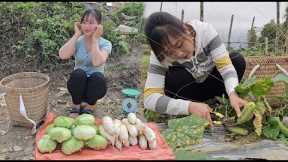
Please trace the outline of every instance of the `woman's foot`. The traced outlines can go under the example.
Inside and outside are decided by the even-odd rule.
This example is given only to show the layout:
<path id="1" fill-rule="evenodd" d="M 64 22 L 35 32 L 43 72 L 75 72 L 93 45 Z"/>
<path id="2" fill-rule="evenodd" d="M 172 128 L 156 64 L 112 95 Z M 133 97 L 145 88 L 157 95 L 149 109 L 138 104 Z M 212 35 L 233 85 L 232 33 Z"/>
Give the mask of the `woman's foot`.
<path id="1" fill-rule="evenodd" d="M 81 105 L 74 105 L 66 111 L 70 112 L 69 113 L 69 117 L 76 117 L 81 113 L 80 109 L 81 111 L 80 106 Z"/>
<path id="2" fill-rule="evenodd" d="M 96 105 L 97 104 L 93 105 L 86 104 L 86 106 L 80 109 L 80 113 L 82 114 L 87 113 L 85 114 L 90 114 L 94 115 L 94 110 L 96 109 Z"/>

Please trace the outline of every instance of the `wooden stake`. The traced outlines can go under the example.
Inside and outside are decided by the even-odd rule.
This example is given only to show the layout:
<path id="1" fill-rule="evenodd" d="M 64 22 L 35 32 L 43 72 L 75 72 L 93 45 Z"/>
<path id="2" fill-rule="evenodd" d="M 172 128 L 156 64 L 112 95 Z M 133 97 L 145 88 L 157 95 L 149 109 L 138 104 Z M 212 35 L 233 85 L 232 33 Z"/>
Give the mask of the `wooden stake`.
<path id="1" fill-rule="evenodd" d="M 230 49 L 230 43 L 231 35 L 232 27 L 233 23 L 234 15 L 232 14 L 231 18 L 229 31 L 228 38 L 228 47 L 227 48 L 229 52 Z"/>

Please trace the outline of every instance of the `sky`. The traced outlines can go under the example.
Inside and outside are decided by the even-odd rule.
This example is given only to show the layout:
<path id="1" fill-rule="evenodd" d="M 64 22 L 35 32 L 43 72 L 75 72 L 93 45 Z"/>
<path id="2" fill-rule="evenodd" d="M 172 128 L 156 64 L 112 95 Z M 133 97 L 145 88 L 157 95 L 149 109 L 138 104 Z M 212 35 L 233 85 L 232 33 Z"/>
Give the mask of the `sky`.
<path id="1" fill-rule="evenodd" d="M 247 32 L 251 27 L 253 16 L 255 16 L 254 26 L 262 28 L 264 24 L 268 23 L 271 19 L 275 19 L 276 23 L 276 2 L 204 2 L 204 21 L 212 24 L 216 29 L 224 42 L 228 40 L 228 35 L 231 17 L 232 14 L 234 14 L 233 26 L 232 27 L 231 41 L 246 41 L 247 36 Z M 163 2 L 162 10 L 170 13 L 180 18 L 182 9 L 184 9 L 184 21 L 195 19 L 200 19 L 200 2 Z M 160 10 L 160 6 L 161 2 L 145 2 L 144 17 L 148 17 L 152 13 Z M 285 8 L 288 6 L 288 2 L 280 2 L 280 22 L 284 21 Z"/>

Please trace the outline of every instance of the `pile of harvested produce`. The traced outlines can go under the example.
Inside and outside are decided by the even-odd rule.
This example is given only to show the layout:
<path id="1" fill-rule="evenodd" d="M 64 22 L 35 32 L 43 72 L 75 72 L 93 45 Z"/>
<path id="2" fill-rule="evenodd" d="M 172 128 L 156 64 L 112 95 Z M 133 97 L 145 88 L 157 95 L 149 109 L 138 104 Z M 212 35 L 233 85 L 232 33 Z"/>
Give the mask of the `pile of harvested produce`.
<path id="1" fill-rule="evenodd" d="M 163 136 L 164 136 L 167 143 L 174 149 L 181 148 L 192 145 L 193 144 L 198 144 L 202 142 L 205 128 L 209 125 L 208 121 L 196 115 L 192 115 L 182 118 L 168 120 L 168 127 L 169 128 L 164 131 L 163 132 Z"/>
<path id="2" fill-rule="evenodd" d="M 120 150 L 124 147 L 136 146 L 138 143 L 140 148 L 145 149 L 155 149 L 157 145 L 156 135 L 152 129 L 144 124 L 140 119 L 138 119 L 134 113 L 129 113 L 127 118 L 121 119 L 123 120 L 113 119 L 107 115 L 102 118 L 102 125 L 96 125 L 95 116 L 88 114 L 82 114 L 75 118 L 68 117 L 64 116 L 59 116 L 54 119 L 53 123 L 49 124 L 42 138 L 38 141 L 37 146 L 38 150 L 42 153 L 51 153 L 59 148 L 64 154 L 69 155 L 80 151 L 85 148 L 89 149 L 100 150 L 106 149 L 110 143 L 114 148 L 114 146 Z"/>
<path id="3" fill-rule="evenodd" d="M 133 146 L 139 144 L 140 148 L 143 149 L 154 149 L 158 146 L 157 145 L 156 135 L 152 129 L 144 124 L 134 113 L 129 113 L 127 117 L 128 118 L 123 118 L 122 120 L 114 119 L 114 120 L 110 117 L 105 115 L 102 119 L 102 125 L 99 126 L 100 133 L 111 142 L 112 146 L 114 146 L 120 150 L 124 147 L 128 147 L 131 145 Z"/>
<path id="4" fill-rule="evenodd" d="M 87 114 L 82 114 L 74 119 L 69 117 L 63 116 L 59 116 L 55 118 L 53 122 L 47 128 L 44 136 L 39 140 L 37 144 L 38 150 L 42 153 L 50 153 L 56 150 L 57 144 L 61 150 L 64 154 L 69 155 L 79 151 L 85 147 L 90 149 L 101 150 L 106 148 L 109 142 L 100 134 L 93 115 Z"/>

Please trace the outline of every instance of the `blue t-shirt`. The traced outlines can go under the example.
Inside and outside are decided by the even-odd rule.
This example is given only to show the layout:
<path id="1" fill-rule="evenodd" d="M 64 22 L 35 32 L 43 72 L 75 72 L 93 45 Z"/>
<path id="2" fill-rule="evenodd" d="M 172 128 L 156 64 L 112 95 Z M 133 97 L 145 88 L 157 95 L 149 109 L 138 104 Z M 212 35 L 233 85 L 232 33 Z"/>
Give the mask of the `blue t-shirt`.
<path id="1" fill-rule="evenodd" d="M 84 36 L 80 36 L 76 43 L 76 52 L 74 56 L 75 56 L 75 63 L 74 70 L 79 68 L 85 71 L 88 77 L 93 73 L 96 72 L 100 72 L 100 73 L 104 74 L 104 71 L 105 63 L 100 66 L 94 66 L 92 63 L 92 58 L 91 56 L 86 49 L 85 45 Z M 111 42 L 101 37 L 100 37 L 98 41 L 99 43 L 100 49 L 106 49 L 109 55 L 111 53 L 112 47 L 112 46 Z"/>

